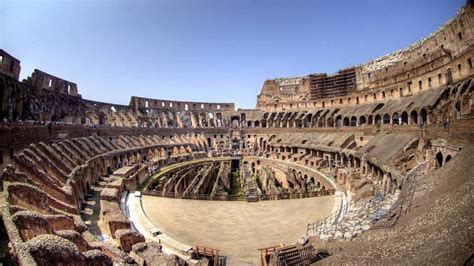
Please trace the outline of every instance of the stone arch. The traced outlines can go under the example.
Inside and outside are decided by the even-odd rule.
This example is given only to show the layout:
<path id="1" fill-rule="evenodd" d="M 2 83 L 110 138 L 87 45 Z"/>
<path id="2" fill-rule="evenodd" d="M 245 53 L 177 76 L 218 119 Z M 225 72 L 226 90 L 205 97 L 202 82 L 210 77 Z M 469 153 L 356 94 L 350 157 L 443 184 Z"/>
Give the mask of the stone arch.
<path id="1" fill-rule="evenodd" d="M 232 116 L 231 119 L 231 124 L 233 128 L 238 128 L 240 123 L 240 117 L 238 116 Z"/>
<path id="2" fill-rule="evenodd" d="M 405 111 L 403 111 L 401 115 L 401 121 L 402 125 L 406 124 L 407 126 L 408 122 L 408 113 Z"/>
<path id="3" fill-rule="evenodd" d="M 344 117 L 343 120 L 342 126 L 346 127 L 350 125 L 350 121 L 348 117 Z"/>
<path id="4" fill-rule="evenodd" d="M 357 118 L 354 116 L 353 115 L 350 122 L 350 126 L 357 126 Z"/>
<path id="5" fill-rule="evenodd" d="M 210 112 L 207 114 L 209 121 L 209 126 L 213 128 L 216 127 L 215 122 L 215 117 L 214 113 Z"/>
<path id="6" fill-rule="evenodd" d="M 420 111 L 420 123 L 424 124 L 427 123 L 428 123 L 428 114 L 425 108 L 422 108 Z"/>
<path id="7" fill-rule="evenodd" d="M 412 110 L 410 114 L 410 124 L 418 124 L 418 115 L 416 111 L 417 110 Z"/>
<path id="8" fill-rule="evenodd" d="M 438 152 L 435 157 L 438 163 L 438 166 L 441 167 L 442 167 L 443 163 L 443 156 L 441 152 Z"/>
<path id="9" fill-rule="evenodd" d="M 451 155 L 447 155 L 445 159 L 445 163 L 449 162 L 452 158 Z"/>
<path id="10" fill-rule="evenodd" d="M 383 124 L 390 124 L 390 116 L 387 112 L 385 115 L 384 113 L 383 120 Z"/>
<path id="11" fill-rule="evenodd" d="M 455 109 L 457 112 L 461 112 L 461 102 L 459 101 L 457 101 L 455 105 Z"/>
<path id="12" fill-rule="evenodd" d="M 200 120 L 202 127 L 206 128 L 209 127 L 208 122 L 208 117 L 206 113 L 207 112 L 201 112 L 199 116 L 200 118 Z"/>
<path id="13" fill-rule="evenodd" d="M 312 113 L 309 113 L 305 118 L 303 122 L 304 123 L 304 127 L 311 127 L 312 125 L 312 119 L 313 117 Z"/>
<path id="14" fill-rule="evenodd" d="M 396 112 L 392 114 L 392 124 L 394 124 L 399 125 L 400 123 L 400 116 L 398 112 Z"/>
<path id="15" fill-rule="evenodd" d="M 380 115 L 378 114 L 377 114 L 374 119 L 374 124 L 378 126 L 379 125 L 381 125 L 382 119 Z"/>
<path id="16" fill-rule="evenodd" d="M 217 113 L 216 115 L 216 119 L 217 127 L 223 127 L 223 122 L 222 113 Z"/>
<path id="17" fill-rule="evenodd" d="M 335 126 L 334 119 L 333 117 L 329 117 L 327 121 L 327 126 L 329 127 L 333 127 Z"/>
<path id="18" fill-rule="evenodd" d="M 375 122 L 372 121 L 374 120 L 372 115 L 369 115 L 367 120 L 367 124 L 370 125 L 371 125 Z"/>

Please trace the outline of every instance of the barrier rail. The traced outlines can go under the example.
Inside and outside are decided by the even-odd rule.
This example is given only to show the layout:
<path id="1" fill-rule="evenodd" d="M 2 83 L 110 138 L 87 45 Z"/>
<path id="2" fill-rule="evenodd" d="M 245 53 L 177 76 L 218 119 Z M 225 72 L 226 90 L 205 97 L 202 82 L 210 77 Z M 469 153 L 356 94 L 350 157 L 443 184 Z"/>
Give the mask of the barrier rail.
<path id="1" fill-rule="evenodd" d="M 327 231 L 327 228 L 333 225 L 337 226 L 340 220 L 348 213 L 350 208 L 351 202 L 346 202 L 345 204 L 341 206 L 339 210 L 333 213 L 329 216 L 321 220 L 317 221 L 313 223 L 308 223 L 307 226 L 307 231 L 306 235 L 309 236 L 311 231 L 313 234 L 311 235 L 317 235 L 319 236 L 322 232 Z"/>
<path id="2" fill-rule="evenodd" d="M 147 190 L 149 191 L 143 191 L 144 196 L 145 195 L 169 198 L 185 199 L 204 200 L 209 200 L 232 201 L 243 201 L 247 200 L 247 195 L 222 195 L 200 194 L 190 194 L 188 195 L 169 192 L 165 192 L 153 191 Z M 308 198 L 332 195 L 336 194 L 334 189 L 329 189 L 327 190 L 318 191 L 303 193 L 279 193 L 259 195 L 251 195 L 259 200 L 278 200 L 291 199 Z"/>
<path id="3" fill-rule="evenodd" d="M 406 214 L 411 208 L 416 186 L 416 180 L 417 176 L 423 173 L 426 168 L 427 164 L 426 162 L 422 162 L 410 171 L 404 178 L 402 182 L 402 190 L 396 202 L 386 211 L 381 212 L 384 199 L 378 190 L 372 201 L 369 202 L 366 216 L 371 218 L 373 224 L 382 220 L 392 221 L 392 223 L 388 223 L 377 227 L 378 228 L 385 228 L 393 226 L 397 222 L 398 218 L 401 214 Z M 316 222 L 307 224 L 307 236 L 311 235 L 315 235 L 319 236 L 323 233 L 327 233 L 329 228 L 333 227 L 333 232 L 337 231 L 340 224 L 345 216 L 350 210 L 351 202 L 348 201 L 346 204 L 342 205 L 340 209 L 324 219 Z"/>

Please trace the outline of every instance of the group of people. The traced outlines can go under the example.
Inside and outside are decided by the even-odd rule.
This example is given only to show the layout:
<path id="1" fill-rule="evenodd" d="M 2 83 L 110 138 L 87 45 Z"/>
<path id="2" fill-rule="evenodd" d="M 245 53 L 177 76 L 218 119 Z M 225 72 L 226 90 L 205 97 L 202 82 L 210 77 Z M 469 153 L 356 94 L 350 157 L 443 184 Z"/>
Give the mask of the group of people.
<path id="1" fill-rule="evenodd" d="M 4 118 L 4 119 L 0 121 L 0 124 L 3 125 L 47 125 L 73 125 L 75 124 L 71 122 L 55 121 L 45 121 L 25 120 L 19 120 L 15 121 Z"/>
<path id="2" fill-rule="evenodd" d="M 160 170 L 160 166 L 157 164 L 149 164 L 148 171 L 151 176 L 153 174 Z"/>

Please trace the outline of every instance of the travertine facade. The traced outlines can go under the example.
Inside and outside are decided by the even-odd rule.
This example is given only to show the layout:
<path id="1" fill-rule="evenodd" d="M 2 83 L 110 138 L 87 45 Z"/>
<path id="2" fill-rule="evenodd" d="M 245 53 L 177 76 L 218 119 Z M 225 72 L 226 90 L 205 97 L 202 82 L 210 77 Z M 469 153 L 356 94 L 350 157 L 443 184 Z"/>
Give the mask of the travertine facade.
<path id="1" fill-rule="evenodd" d="M 317 260 L 317 253 L 329 263 L 380 263 L 412 263 L 419 262 L 466 263 L 474 251 L 472 180 L 474 125 L 473 107 L 474 75 L 474 5 L 469 1 L 453 18 L 428 37 L 407 48 L 363 64 L 346 68 L 333 75 L 317 73 L 301 77 L 279 78 L 265 81 L 254 110 L 235 109 L 234 103 L 207 103 L 164 100 L 133 96 L 127 106 L 82 99 L 74 83 L 36 69 L 25 81 L 19 82 L 20 61 L 0 49 L 0 156 L 2 195 L 2 224 L 9 237 L 11 259 L 21 265 L 42 265 L 65 264 L 90 265 L 135 264 L 188 265 L 222 264 L 227 254 L 215 248 L 190 247 L 200 243 L 180 243 L 137 217 L 128 199 L 144 194 L 163 197 L 205 200 L 296 200 L 300 198 L 333 195 L 339 199 L 331 215 L 320 221 L 309 221 L 304 243 L 261 248 L 262 263 L 306 263 Z M 420 241 L 412 243 L 406 232 L 417 235 Z M 402 256 L 411 249 L 420 249 L 418 254 Z M 445 207 L 436 197 L 440 197 L 448 203 Z"/>

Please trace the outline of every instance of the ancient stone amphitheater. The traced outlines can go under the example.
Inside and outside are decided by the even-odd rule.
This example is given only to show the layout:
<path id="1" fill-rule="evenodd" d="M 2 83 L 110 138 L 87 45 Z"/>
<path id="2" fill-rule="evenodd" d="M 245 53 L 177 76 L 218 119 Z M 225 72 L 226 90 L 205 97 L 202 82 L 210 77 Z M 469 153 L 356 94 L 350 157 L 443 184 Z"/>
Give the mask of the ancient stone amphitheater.
<path id="1" fill-rule="evenodd" d="M 265 81 L 258 97 L 256 109 L 235 109 L 234 103 L 209 103 L 163 100 L 132 96 L 128 106 L 82 99 L 76 84 L 38 70 L 25 80 L 19 82 L 20 60 L 0 49 L 0 150 L 1 182 L 0 262 L 7 264 L 33 265 L 303 265 L 315 263 L 332 264 L 472 264 L 474 248 L 474 111 L 474 6 L 469 1 L 453 18 L 429 36 L 406 48 L 357 66 L 348 67 L 334 74 L 316 73 L 301 77 L 279 78 Z"/>

